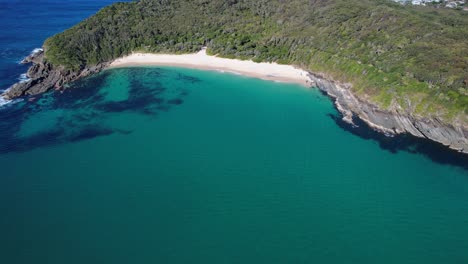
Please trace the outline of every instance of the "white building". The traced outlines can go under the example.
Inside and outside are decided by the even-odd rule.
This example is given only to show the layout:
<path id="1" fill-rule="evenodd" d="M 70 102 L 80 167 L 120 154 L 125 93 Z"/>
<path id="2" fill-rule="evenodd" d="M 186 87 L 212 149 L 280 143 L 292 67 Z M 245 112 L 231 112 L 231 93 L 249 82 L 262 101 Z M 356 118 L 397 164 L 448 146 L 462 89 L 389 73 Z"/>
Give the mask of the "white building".
<path id="1" fill-rule="evenodd" d="M 457 7 L 457 3 L 455 2 L 450 2 L 446 4 L 446 7 L 451 8 L 456 8 Z"/>
<path id="2" fill-rule="evenodd" d="M 395 2 L 402 3 L 400 4 L 405 4 L 420 5 L 424 6 L 428 3 L 439 3 L 444 2 L 441 0 L 392 0 Z M 449 1 L 445 1 L 445 7 L 452 8 L 457 8 L 457 7 L 465 4 L 466 2 L 466 0 L 455 0 L 457 1 L 451 0 L 447 0 Z"/>

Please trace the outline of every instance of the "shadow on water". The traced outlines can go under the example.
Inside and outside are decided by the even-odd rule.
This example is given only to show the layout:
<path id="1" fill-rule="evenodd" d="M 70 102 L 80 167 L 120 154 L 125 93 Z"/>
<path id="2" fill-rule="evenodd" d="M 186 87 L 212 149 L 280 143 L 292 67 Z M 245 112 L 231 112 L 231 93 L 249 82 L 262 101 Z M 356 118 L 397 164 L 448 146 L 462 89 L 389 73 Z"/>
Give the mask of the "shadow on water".
<path id="1" fill-rule="evenodd" d="M 173 107 L 182 104 L 189 93 L 187 89 L 175 87 L 164 87 L 160 81 L 164 74 L 164 70 L 156 68 L 124 68 L 106 71 L 91 77 L 83 79 L 72 84 L 63 92 L 51 92 L 35 97 L 33 102 L 25 101 L 0 109 L 0 154 L 28 151 L 37 148 L 82 141 L 115 134 L 128 135 L 133 131 L 103 125 L 104 121 L 112 114 L 126 112 L 155 117 L 160 113 L 169 111 Z M 110 79 L 123 74 L 128 80 L 128 87 L 119 87 L 123 89 L 128 89 L 128 98 L 121 101 L 111 101 L 106 98 L 106 93 L 101 88 L 105 87 Z M 62 111 L 67 113 L 59 116 L 48 118 L 55 120 L 52 124 L 29 135 L 21 135 L 24 123 L 39 114 L 50 113 L 55 111 Z M 182 88 L 188 83 L 200 82 L 197 78 L 178 73 L 176 78 Z"/>
<path id="2" fill-rule="evenodd" d="M 437 163 L 456 166 L 468 171 L 468 155 L 450 149 L 438 143 L 427 139 L 421 138 L 406 134 L 391 136 L 387 136 L 382 133 L 375 131 L 359 118 L 353 117 L 354 126 L 342 120 L 342 116 L 340 115 L 329 114 L 329 117 L 332 118 L 337 125 L 344 130 L 366 140 L 373 140 L 377 142 L 380 148 L 395 154 L 401 151 L 422 155 Z"/>
<path id="3" fill-rule="evenodd" d="M 91 77 L 83 79 L 70 85 L 70 87 L 61 93 L 51 92 L 34 98 L 34 103 L 25 101 L 0 109 L 0 154 L 28 151 L 37 148 L 82 141 L 115 134 L 128 135 L 133 131 L 105 126 L 103 121 L 112 114 L 126 112 L 154 117 L 184 103 L 184 99 L 190 93 L 184 86 L 201 81 L 197 78 L 179 73 L 173 76 L 166 76 L 170 71 L 157 68 L 123 68 L 106 71 Z M 375 140 L 379 145 L 381 149 L 395 153 L 402 151 L 424 155 L 436 163 L 453 165 L 468 170 L 468 156 L 449 149 L 437 143 L 409 135 L 398 135 L 390 138 L 372 129 L 359 119 L 354 119 L 356 126 L 351 125 L 343 121 L 340 115 L 328 115 L 342 129 L 367 140 Z M 58 110 L 68 112 L 58 117 L 55 123 L 30 135 L 25 136 L 20 133 L 25 122 L 37 114 Z M 120 101 L 111 101 L 106 98 L 106 94 L 102 88 L 109 84 L 109 80 L 123 74 L 128 80 L 128 94 L 128 98 Z M 177 82 L 167 88 L 162 84 L 161 79 L 166 77 Z"/>
<path id="4" fill-rule="evenodd" d="M 162 84 L 158 82 L 154 82 L 152 85 L 152 89 L 148 89 L 145 85 L 137 80 L 133 79 L 130 82 L 129 96 L 127 100 L 121 101 L 101 101 L 96 103 L 95 108 L 101 111 L 108 112 L 119 112 L 132 111 L 150 115 L 157 114 L 157 107 L 160 105 L 165 103 L 164 92 L 166 88 L 162 86 Z"/>

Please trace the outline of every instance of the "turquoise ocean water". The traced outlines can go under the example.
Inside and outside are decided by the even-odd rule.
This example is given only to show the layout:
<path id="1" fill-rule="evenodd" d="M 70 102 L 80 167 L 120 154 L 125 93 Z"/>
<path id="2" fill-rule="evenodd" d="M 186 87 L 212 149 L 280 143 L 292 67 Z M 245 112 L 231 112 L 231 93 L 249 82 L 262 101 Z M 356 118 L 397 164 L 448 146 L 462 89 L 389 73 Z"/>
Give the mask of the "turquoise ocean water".
<path id="1" fill-rule="evenodd" d="M 353 127 L 343 124 L 331 101 L 318 90 L 221 73 L 166 67 L 112 69 L 74 84 L 63 93 L 50 93 L 0 107 L 0 263 L 12 264 L 113 263 L 429 263 L 468 263 L 468 159 L 435 144 L 409 137 L 386 138 L 363 126 Z M 28 67 L 17 63 L 47 37 L 70 27 L 114 0 L 0 0 L 0 91 L 15 83 Z"/>
<path id="2" fill-rule="evenodd" d="M 11 118 L 8 126 L 3 122 L 0 149 L 0 208 L 2 215 L 0 222 L 2 263 L 468 263 L 468 174 L 462 157 L 451 163 L 417 151 L 430 143 L 424 142 L 408 147 L 411 151 L 387 147 L 383 141 L 360 137 L 341 127 L 332 117 L 338 116 L 330 100 L 317 90 L 296 85 L 271 82 L 223 73 L 166 67 L 112 69 L 75 84 L 62 94 L 47 94 L 30 103 L 21 102 L 0 111 L 0 120 Z"/>

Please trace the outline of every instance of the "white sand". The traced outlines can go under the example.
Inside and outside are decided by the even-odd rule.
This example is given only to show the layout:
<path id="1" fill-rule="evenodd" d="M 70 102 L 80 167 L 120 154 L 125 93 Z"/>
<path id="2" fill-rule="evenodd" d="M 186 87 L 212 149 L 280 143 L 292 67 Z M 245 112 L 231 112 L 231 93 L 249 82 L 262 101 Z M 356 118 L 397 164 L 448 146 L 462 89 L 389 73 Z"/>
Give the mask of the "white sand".
<path id="1" fill-rule="evenodd" d="M 227 59 L 214 56 L 210 56 L 206 54 L 206 49 L 202 49 L 199 53 L 191 54 L 176 55 L 166 54 L 135 53 L 125 57 L 115 60 L 110 66 L 110 68 L 136 66 L 145 66 L 149 65 L 162 66 L 176 66 L 208 70 L 213 70 L 229 72 L 269 80 L 284 82 L 299 83 L 299 84 L 308 85 L 310 81 L 306 71 L 294 67 L 289 65 L 282 65 L 275 63 L 258 63 L 251 61 L 246 61 L 234 59 Z"/>

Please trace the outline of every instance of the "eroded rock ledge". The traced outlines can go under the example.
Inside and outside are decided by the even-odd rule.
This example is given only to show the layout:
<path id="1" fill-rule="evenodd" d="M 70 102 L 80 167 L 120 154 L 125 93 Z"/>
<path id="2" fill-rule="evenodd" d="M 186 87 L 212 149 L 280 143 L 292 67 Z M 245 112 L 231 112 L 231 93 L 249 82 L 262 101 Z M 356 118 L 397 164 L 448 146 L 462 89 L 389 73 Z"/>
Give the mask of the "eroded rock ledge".
<path id="1" fill-rule="evenodd" d="M 388 134 L 395 134 L 408 133 L 417 137 L 426 138 L 440 143 L 450 148 L 464 153 L 468 153 L 468 127 L 456 124 L 447 124 L 436 118 L 431 119 L 427 118 L 417 118 L 412 116 L 407 113 L 401 113 L 396 109 L 384 111 L 375 105 L 357 98 L 351 91 L 351 85 L 337 82 L 323 74 L 309 73 L 309 75 L 312 85 L 316 86 L 335 100 L 335 104 L 338 110 L 342 113 L 344 121 L 352 124 L 353 116 L 357 116 L 375 130 Z M 17 83 L 5 92 L 2 96 L 6 99 L 11 99 L 27 95 L 34 95 L 43 93 L 52 89 L 63 89 L 65 84 L 77 80 L 81 78 L 101 71 L 109 66 L 110 62 L 98 64 L 96 66 L 84 68 L 78 71 L 74 71 L 66 70 L 62 67 L 55 67 L 47 62 L 44 58 L 44 51 L 39 51 L 25 58 L 22 63 L 33 63 L 27 72 L 27 76 L 30 80 Z"/>
<path id="2" fill-rule="evenodd" d="M 42 50 L 32 54 L 25 58 L 22 62 L 24 64 L 32 63 L 32 66 L 28 69 L 27 76 L 30 80 L 16 83 L 7 90 L 6 90 L 2 96 L 6 99 L 11 99 L 26 95 L 34 95 L 43 93 L 52 89 L 61 89 L 65 83 L 71 82 L 100 71 L 107 67 L 110 63 L 103 63 L 92 67 L 84 68 L 78 71 L 74 71 L 66 70 L 62 67 L 55 67 L 49 63 L 44 58 L 44 53 Z"/>
<path id="3" fill-rule="evenodd" d="M 312 83 L 335 100 L 335 104 L 338 110 L 342 113 L 344 121 L 352 124 L 353 116 L 357 116 L 375 130 L 388 134 L 397 134 L 408 133 L 417 137 L 426 138 L 440 143 L 450 148 L 464 153 L 468 153 L 468 127 L 456 124 L 447 124 L 436 118 L 431 119 L 427 118 L 417 118 L 412 116 L 407 113 L 403 113 L 395 109 L 385 111 L 374 105 L 368 102 L 361 100 L 352 94 L 350 84 L 343 84 L 332 80 L 323 74 L 308 73 Z"/>

